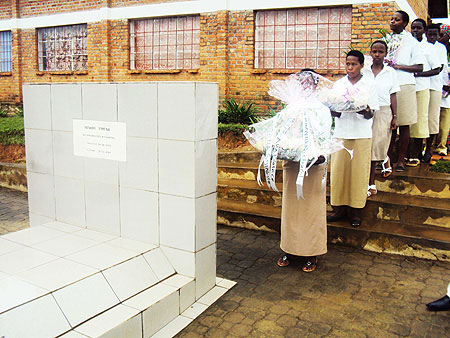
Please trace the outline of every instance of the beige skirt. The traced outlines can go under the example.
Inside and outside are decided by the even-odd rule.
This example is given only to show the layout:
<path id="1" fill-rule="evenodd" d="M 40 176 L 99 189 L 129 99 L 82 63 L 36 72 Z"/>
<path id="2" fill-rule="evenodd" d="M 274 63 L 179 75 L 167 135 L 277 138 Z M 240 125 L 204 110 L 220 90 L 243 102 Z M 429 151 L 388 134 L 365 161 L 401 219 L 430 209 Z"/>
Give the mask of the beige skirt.
<path id="1" fill-rule="evenodd" d="M 440 107 L 442 95 L 441 91 L 432 90 L 430 90 L 430 98 L 428 114 L 428 123 L 429 133 L 430 135 L 434 135 L 439 133 L 440 110 Z"/>
<path id="2" fill-rule="evenodd" d="M 416 92 L 417 104 L 417 122 L 410 126 L 410 138 L 429 138 L 428 117 L 428 113 L 430 102 L 430 93 L 429 89 Z"/>
<path id="3" fill-rule="evenodd" d="M 353 151 L 353 158 L 351 159 L 349 153 L 344 149 L 332 154 L 331 159 L 330 188 L 331 194 L 331 205 L 336 206 L 349 206 L 353 208 L 363 208 L 366 203 L 369 179 L 371 160 L 371 143 L 372 139 L 354 139 L 348 140 L 344 139 L 344 146 L 348 149 Z"/>
<path id="4" fill-rule="evenodd" d="M 417 122 L 417 106 L 415 85 L 413 84 L 399 86 L 401 91 L 396 93 L 397 99 L 397 119 L 399 126 L 411 125 Z"/>
<path id="5" fill-rule="evenodd" d="M 322 189 L 322 179 L 325 168 L 325 164 L 313 166 L 309 169 L 308 174 L 304 179 L 303 191 L 304 195 L 304 199 L 297 199 L 296 186 L 296 181 L 299 168 L 299 162 L 283 161 L 283 184 L 282 207 L 281 230 L 281 241 L 280 246 L 283 251 L 289 254 L 300 256 L 313 256 L 325 254 L 327 251 L 327 234 L 326 211 L 326 189 Z"/>
<path id="6" fill-rule="evenodd" d="M 389 145 L 391 140 L 392 130 L 391 131 L 392 112 L 390 106 L 381 106 L 379 110 L 375 112 L 373 120 L 372 131 L 372 153 L 371 157 L 372 161 L 380 161 L 384 160 L 387 156 Z"/>

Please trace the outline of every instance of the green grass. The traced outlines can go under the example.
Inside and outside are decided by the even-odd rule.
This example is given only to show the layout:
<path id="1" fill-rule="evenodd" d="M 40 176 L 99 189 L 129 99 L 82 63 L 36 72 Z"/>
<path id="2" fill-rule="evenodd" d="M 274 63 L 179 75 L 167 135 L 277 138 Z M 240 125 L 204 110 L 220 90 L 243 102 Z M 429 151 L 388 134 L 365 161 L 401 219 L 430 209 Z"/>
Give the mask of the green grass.
<path id="1" fill-rule="evenodd" d="M 248 125 L 242 124 L 236 124 L 232 123 L 228 124 L 224 123 L 219 123 L 218 126 L 218 133 L 221 134 L 227 132 L 233 132 L 237 134 L 241 134 L 242 133 L 248 129 Z"/>
<path id="2" fill-rule="evenodd" d="M 22 145 L 25 143 L 24 130 L 24 122 L 23 117 L 17 116 L 13 116 L 15 117 L 0 118 L 0 143 L 7 145 L 12 144 L 17 144 Z"/>
<path id="3" fill-rule="evenodd" d="M 449 173 L 450 175 L 450 161 L 444 160 L 438 160 L 435 164 L 430 167 L 431 172 L 432 171 L 444 173 Z"/>

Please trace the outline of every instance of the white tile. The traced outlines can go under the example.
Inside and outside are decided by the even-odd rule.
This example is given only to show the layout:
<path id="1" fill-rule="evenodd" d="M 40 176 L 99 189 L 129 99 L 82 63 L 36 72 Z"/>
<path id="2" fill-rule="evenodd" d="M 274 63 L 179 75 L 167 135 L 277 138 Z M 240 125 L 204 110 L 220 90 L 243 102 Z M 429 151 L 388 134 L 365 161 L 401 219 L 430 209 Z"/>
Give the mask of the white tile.
<path id="1" fill-rule="evenodd" d="M 134 83 L 127 83 L 125 84 L 118 84 L 118 107 L 119 121 L 127 123 L 127 135 L 131 136 L 155 138 L 157 137 L 157 83 L 142 83 L 138 84 Z"/>
<path id="2" fill-rule="evenodd" d="M 216 277 L 216 285 L 217 285 L 225 279 L 221 277 Z"/>
<path id="3" fill-rule="evenodd" d="M 26 129 L 25 132 L 26 164 L 27 171 L 31 171 L 36 173 L 47 174 L 53 174 L 53 147 L 52 132 L 47 130 L 42 130 Z"/>
<path id="4" fill-rule="evenodd" d="M 86 211 L 86 222 L 87 228 L 104 232 L 116 235 L 120 235 L 119 195 L 119 187 L 115 185 L 93 182 L 85 182 L 85 189 Z"/>
<path id="5" fill-rule="evenodd" d="M 203 196 L 215 192 L 217 189 L 217 141 L 215 140 L 209 140 L 196 142 L 195 147 L 195 197 Z"/>
<path id="6" fill-rule="evenodd" d="M 195 116 L 196 126 L 196 140 L 203 140 L 217 138 L 218 132 L 217 126 L 218 122 L 218 116 L 217 112 L 219 104 L 218 103 L 218 83 L 195 83 L 196 89 L 196 96 L 195 100 L 196 106 L 196 112 Z"/>
<path id="7" fill-rule="evenodd" d="M 56 300 L 72 327 L 77 325 L 86 320 L 118 304 L 119 301 L 108 284 L 101 272 L 58 290 L 53 293 Z"/>
<path id="8" fill-rule="evenodd" d="M 184 286 L 180 288 L 180 313 L 184 312 L 187 308 L 191 306 L 195 301 L 196 289 L 196 285 L 195 281 L 191 281 L 191 282 Z"/>
<path id="9" fill-rule="evenodd" d="M 147 288 L 157 283 L 158 279 L 150 267 L 141 255 L 130 260 L 117 265 L 102 272 L 117 296 L 122 301 L 133 296 Z"/>
<path id="10" fill-rule="evenodd" d="M 127 250 L 134 251 L 137 253 L 143 253 L 156 248 L 156 246 L 155 245 L 140 241 L 130 239 L 122 237 L 119 237 L 115 239 L 108 242 L 108 244 L 109 244 L 120 247 Z"/>
<path id="11" fill-rule="evenodd" d="M 71 331 L 67 333 L 57 338 L 84 338 L 88 337 L 84 335 L 75 331 Z"/>
<path id="12" fill-rule="evenodd" d="M 159 191 L 162 193 L 187 197 L 195 197 L 195 157 L 195 143 L 187 141 L 159 140 Z"/>
<path id="13" fill-rule="evenodd" d="M 5 278 L 11 277 L 12 275 L 1 272 L 0 273 L 0 280 L 4 279 Z"/>
<path id="14" fill-rule="evenodd" d="M 182 330 L 189 325 L 192 321 L 192 319 L 182 316 L 178 316 L 168 324 L 165 326 L 155 334 L 151 337 L 154 338 L 162 338 L 173 337 Z"/>
<path id="15" fill-rule="evenodd" d="M 136 252 L 128 250 L 115 246 L 105 243 L 98 245 L 68 256 L 66 258 L 73 261 L 95 268 L 100 270 L 105 269 L 122 262 L 133 257 L 138 256 Z"/>
<path id="16" fill-rule="evenodd" d="M 25 247 L 21 244 L 7 240 L 1 237 L 0 238 L 0 255 L 1 255 L 18 250 L 23 248 Z"/>
<path id="17" fill-rule="evenodd" d="M 196 275 L 196 299 L 198 299 L 215 286 L 216 282 L 216 245 L 214 244 L 196 253 Z"/>
<path id="18" fill-rule="evenodd" d="M 62 222 L 55 221 L 53 222 L 43 224 L 43 226 L 57 230 L 68 233 L 74 233 L 83 229 L 85 228 L 83 227 L 77 226 L 69 224 Z"/>
<path id="19" fill-rule="evenodd" d="M 59 237 L 66 235 L 64 232 L 42 226 L 35 226 L 37 227 L 32 227 L 3 235 L 2 238 L 11 241 L 27 246 L 30 246 L 41 242 L 50 240 Z"/>
<path id="20" fill-rule="evenodd" d="M 197 302 L 188 307 L 183 313 L 182 311 L 182 315 L 187 317 L 193 319 L 197 318 L 203 312 L 210 306 Z"/>
<path id="21" fill-rule="evenodd" d="M 153 270 L 157 276 L 160 281 L 175 273 L 175 271 L 171 264 L 167 258 L 159 248 L 149 251 L 143 255 L 146 260 Z"/>
<path id="22" fill-rule="evenodd" d="M 54 174 L 60 176 L 72 178 L 76 178 L 80 179 L 84 178 L 84 158 L 74 155 L 73 140 L 73 132 L 53 131 L 53 147 L 54 169 Z"/>
<path id="23" fill-rule="evenodd" d="M 0 316 L 1 335 L 10 338 L 33 338 L 56 337 L 71 329 L 63 314 L 51 294 L 35 300 L 5 313 Z"/>
<path id="24" fill-rule="evenodd" d="M 195 250 L 198 251 L 216 242 L 217 234 L 217 195 L 218 194 L 214 193 L 209 195 L 204 196 L 195 200 L 195 222 L 196 226 L 195 231 L 195 235 L 196 239 L 195 244 Z"/>
<path id="25" fill-rule="evenodd" d="M 169 247 L 161 246 L 161 248 L 164 254 L 168 259 L 171 263 L 177 273 L 188 276 L 193 277 L 195 276 L 195 254 L 191 252 L 175 249 Z"/>
<path id="26" fill-rule="evenodd" d="M 93 246 L 99 244 L 98 242 L 93 240 L 71 234 L 65 234 L 65 235 L 46 241 L 42 242 L 32 245 L 32 247 L 41 251 L 61 257 L 67 256 L 86 249 Z"/>
<path id="27" fill-rule="evenodd" d="M 193 252 L 195 251 L 195 225 L 196 221 L 195 216 L 195 205 L 196 199 L 191 198 L 160 194 L 160 241 L 161 245 Z"/>
<path id="28" fill-rule="evenodd" d="M 75 331 L 71 331 L 67 333 L 57 338 L 84 338 L 88 337 L 84 335 Z"/>
<path id="29" fill-rule="evenodd" d="M 86 181 L 90 181 L 110 184 L 119 185 L 119 165 L 117 161 L 108 160 L 104 159 L 90 158 L 84 158 L 84 173 Z"/>
<path id="30" fill-rule="evenodd" d="M 82 83 L 82 100 L 83 118 L 84 120 L 107 121 L 117 121 L 117 84 L 101 83 Z"/>
<path id="31" fill-rule="evenodd" d="M 159 245 L 159 227 L 158 223 L 159 219 L 159 202 L 157 193 L 147 191 L 130 189 L 121 187 L 120 190 L 120 207 L 121 229 L 121 236 L 132 239 L 157 245 Z"/>
<path id="32" fill-rule="evenodd" d="M 0 263 L 0 271 L 5 272 L 11 274 L 16 274 L 33 268 L 40 265 L 45 264 L 51 261 L 58 259 L 59 257 L 45 253 L 32 248 L 27 247 L 22 249 L 5 254 L 1 256 Z"/>
<path id="33" fill-rule="evenodd" d="M 98 272 L 98 270 L 84 265 L 61 258 L 18 274 L 18 277 L 33 284 L 51 291 L 53 291 L 73 283 Z"/>
<path id="34" fill-rule="evenodd" d="M 163 283 L 177 288 L 180 288 L 190 283 L 194 280 L 192 277 L 185 276 L 178 274 L 175 275 L 170 277 L 163 281 Z"/>
<path id="35" fill-rule="evenodd" d="M 216 286 L 208 292 L 198 300 L 198 303 L 204 304 L 208 306 L 210 306 L 228 291 L 228 289 Z"/>
<path id="36" fill-rule="evenodd" d="M 94 337 L 111 338 L 116 337 L 137 338 L 142 332 L 141 316 L 137 314 L 140 312 L 135 309 L 122 305 L 118 305 L 90 320 L 76 328 L 75 330 L 89 337 Z M 119 337 L 118 333 L 124 334 Z"/>
<path id="37" fill-rule="evenodd" d="M 84 182 L 80 180 L 56 176 L 54 177 L 55 189 L 55 196 L 56 218 L 59 221 L 69 223 L 80 227 L 84 227 L 86 222 L 85 205 Z"/>
<path id="38" fill-rule="evenodd" d="M 15 277 L 9 277 L 0 280 L 0 313 L 1 313 L 19 305 L 20 305 L 44 295 L 48 293 L 47 290 L 36 286 L 21 280 Z"/>
<path id="39" fill-rule="evenodd" d="M 157 160 L 158 156 L 158 143 L 156 139 L 139 138 L 133 137 L 127 137 L 127 161 L 119 163 L 120 182 L 121 186 L 131 188 L 156 192 L 158 191 L 158 164 Z"/>
<path id="40" fill-rule="evenodd" d="M 29 212 L 29 221 L 30 227 L 38 226 L 47 224 L 48 223 L 55 221 L 55 219 L 53 216 L 52 218 Z M 30 201 L 30 191 L 28 188 L 28 192 L 29 196 L 28 197 Z M 28 177 L 30 174 L 31 173 L 28 173 Z"/>
<path id="41" fill-rule="evenodd" d="M 23 95 L 24 117 L 25 128 L 42 129 L 51 130 L 51 126 L 50 85 L 23 85 Z"/>
<path id="42" fill-rule="evenodd" d="M 68 131 L 72 131 L 72 119 L 82 119 L 81 100 L 81 84 L 52 84 L 51 89 L 52 124 L 53 130 Z"/>
<path id="43" fill-rule="evenodd" d="M 160 138 L 193 141 L 195 138 L 195 84 L 192 82 L 160 82 L 158 85 L 158 134 Z"/>
<path id="44" fill-rule="evenodd" d="M 39 215 L 44 216 L 52 220 L 56 219 L 55 218 L 55 205 L 54 184 L 53 175 L 47 175 L 30 172 L 27 172 L 28 199 L 29 205 L 29 209 L 30 213 Z"/>
<path id="45" fill-rule="evenodd" d="M 227 289 L 230 289 L 238 283 L 235 282 L 230 280 L 224 279 L 222 279 L 218 284 L 217 282 L 217 286 L 223 287 Z"/>
<path id="46" fill-rule="evenodd" d="M 152 306 L 143 312 L 143 329 L 144 337 L 150 337 L 158 331 L 169 323 L 179 315 L 179 297 L 178 293 L 173 293 Z"/>
<path id="47" fill-rule="evenodd" d="M 93 230 L 89 229 L 83 229 L 81 230 L 76 232 L 75 235 L 80 236 L 97 241 L 98 242 L 106 242 L 118 238 L 117 236 L 106 233 Z"/>
<path id="48" fill-rule="evenodd" d="M 174 295 L 178 296 L 177 288 L 160 283 L 144 291 L 124 302 L 123 304 L 134 308 L 141 311 L 144 311 L 158 302 L 166 298 L 170 295 Z"/>

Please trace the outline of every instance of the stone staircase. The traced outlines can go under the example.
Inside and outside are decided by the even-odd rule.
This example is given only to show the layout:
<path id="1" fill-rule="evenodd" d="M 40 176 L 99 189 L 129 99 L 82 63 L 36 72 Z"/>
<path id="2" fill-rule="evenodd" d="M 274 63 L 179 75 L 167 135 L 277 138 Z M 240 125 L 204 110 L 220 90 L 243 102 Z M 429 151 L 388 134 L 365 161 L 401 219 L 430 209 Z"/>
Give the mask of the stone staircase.
<path id="1" fill-rule="evenodd" d="M 346 221 L 333 223 L 328 225 L 329 242 L 359 247 L 372 251 L 383 252 L 441 260 L 450 260 L 450 175 L 430 172 L 427 166 L 423 165 L 417 168 L 409 168 L 406 172 L 400 173 L 394 172 L 387 180 L 377 174 L 376 183 L 379 190 L 378 194 L 370 197 L 363 211 L 363 224 L 358 228 L 352 228 Z M 279 231 L 280 227 L 282 186 L 282 171 L 280 165 L 276 174 L 276 181 L 280 192 L 271 191 L 265 184 L 261 188 L 256 181 L 260 154 L 256 152 L 244 152 L 240 153 L 220 153 L 218 171 L 218 223 L 233 226 L 270 231 Z M 261 174 L 264 182 L 264 173 L 262 169 Z"/>

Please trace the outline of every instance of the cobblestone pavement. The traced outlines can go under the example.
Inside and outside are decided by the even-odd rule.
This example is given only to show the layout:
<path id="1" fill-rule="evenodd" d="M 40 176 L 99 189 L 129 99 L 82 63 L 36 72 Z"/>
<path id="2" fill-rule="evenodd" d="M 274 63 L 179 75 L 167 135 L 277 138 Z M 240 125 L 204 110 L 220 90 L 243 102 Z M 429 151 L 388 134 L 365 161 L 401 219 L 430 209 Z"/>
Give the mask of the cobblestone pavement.
<path id="1" fill-rule="evenodd" d="M 318 270 L 309 274 L 301 272 L 296 264 L 281 269 L 274 264 L 280 255 L 278 234 L 224 227 L 218 227 L 217 274 L 239 283 L 177 336 L 181 338 L 206 337 L 220 338 L 249 337 L 261 338 L 346 337 L 368 337 L 372 338 L 395 337 L 428 337 L 439 338 L 450 337 L 450 312 L 436 313 L 426 311 L 424 304 L 443 296 L 450 278 L 450 263 L 431 261 L 384 254 L 379 254 L 341 246 L 330 245 L 328 253 L 319 260 Z M 27 226 L 27 194 L 0 188 L 0 232 L 14 231 Z"/>

